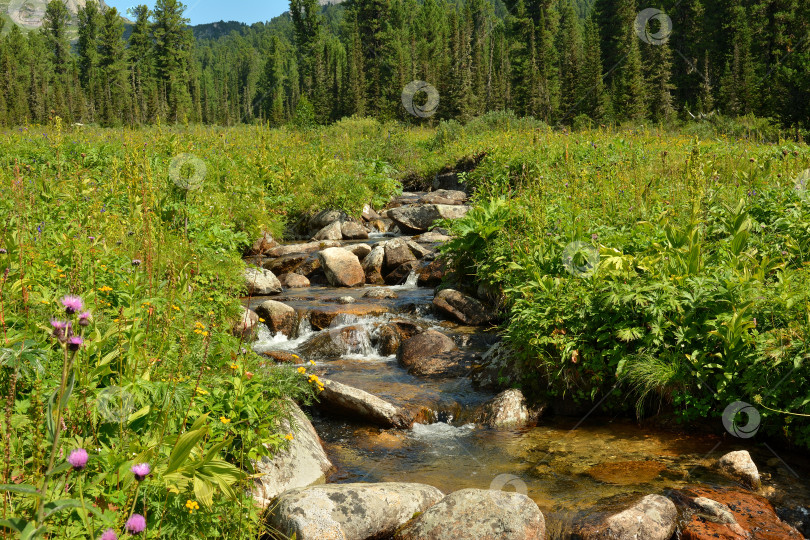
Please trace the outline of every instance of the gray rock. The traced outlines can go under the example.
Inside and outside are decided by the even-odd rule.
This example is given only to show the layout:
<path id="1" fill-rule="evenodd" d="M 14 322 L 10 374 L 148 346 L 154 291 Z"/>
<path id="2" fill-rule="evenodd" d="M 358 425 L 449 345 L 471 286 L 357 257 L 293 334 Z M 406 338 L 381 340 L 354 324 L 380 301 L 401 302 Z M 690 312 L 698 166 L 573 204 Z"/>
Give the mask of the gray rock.
<path id="1" fill-rule="evenodd" d="M 439 189 L 431 193 L 444 198 L 459 201 L 465 201 L 468 199 L 468 195 L 464 191 L 456 190 Z"/>
<path id="2" fill-rule="evenodd" d="M 321 229 L 313 236 L 313 240 L 340 240 L 343 238 L 342 231 L 342 224 L 338 221 L 336 221 L 327 225 Z"/>
<path id="3" fill-rule="evenodd" d="M 343 238 L 350 240 L 369 239 L 369 234 L 365 227 L 360 223 L 349 221 L 347 221 L 342 223 L 341 229 Z"/>
<path id="4" fill-rule="evenodd" d="M 413 240 L 407 240 L 406 243 L 411 250 L 413 254 L 416 258 L 420 260 L 430 256 L 436 255 L 434 251 L 421 245 Z"/>
<path id="5" fill-rule="evenodd" d="M 278 276 L 295 271 L 300 266 L 306 261 L 310 254 L 306 253 L 295 253 L 273 259 L 263 264 L 264 268 L 271 271 Z"/>
<path id="6" fill-rule="evenodd" d="M 361 244 L 355 244 L 344 246 L 344 249 L 346 249 L 353 253 L 362 262 L 365 258 L 372 250 L 371 246 L 362 242 Z"/>
<path id="7" fill-rule="evenodd" d="M 404 263 L 389 273 L 385 275 L 384 280 L 387 285 L 400 285 L 405 283 L 410 275 L 416 271 L 419 265 L 418 261 L 413 260 Z"/>
<path id="8" fill-rule="evenodd" d="M 494 317 L 486 307 L 476 299 L 452 289 L 444 289 L 436 294 L 434 298 L 433 303 L 441 312 L 454 318 L 463 324 L 475 326 L 483 325 L 489 323 Z"/>
<path id="9" fill-rule="evenodd" d="M 405 240 L 397 238 L 384 243 L 384 252 L 383 273 L 386 274 L 391 272 L 406 262 L 416 261 L 416 257 Z"/>
<path id="10" fill-rule="evenodd" d="M 261 269 L 252 267 L 249 267 L 244 270 L 244 277 L 248 294 L 260 296 L 273 295 L 278 294 L 282 292 L 282 288 L 281 284 L 273 272 L 265 269 Z"/>
<path id="11" fill-rule="evenodd" d="M 252 310 L 242 307 L 242 313 L 232 328 L 232 333 L 237 336 L 241 336 L 245 341 L 249 341 L 254 337 L 259 320 L 259 316 Z"/>
<path id="12" fill-rule="evenodd" d="M 380 218 L 379 214 L 369 205 L 364 205 L 362 212 L 362 216 L 363 220 L 367 222 L 371 222 Z"/>
<path id="13" fill-rule="evenodd" d="M 310 282 L 308 278 L 300 274 L 296 273 L 286 273 L 279 276 L 279 280 L 283 287 L 294 289 L 295 288 L 305 288 L 310 286 Z"/>
<path id="14" fill-rule="evenodd" d="M 586 526 L 577 531 L 582 540 L 598 540 L 607 538 L 618 540 L 670 540 L 676 529 L 677 523 L 677 510 L 675 504 L 669 499 L 660 495 L 647 495 L 630 507 L 623 511 L 609 516 L 599 523 Z"/>
<path id="15" fill-rule="evenodd" d="M 494 398 L 483 405 L 476 416 L 476 421 L 481 424 L 491 427 L 517 427 L 525 425 L 533 419 L 527 406 L 526 401 L 521 391 L 517 389 L 509 389 L 499 394 Z"/>
<path id="16" fill-rule="evenodd" d="M 697 497 L 691 500 L 692 502 L 703 515 L 709 517 L 711 521 L 718 523 L 729 524 L 735 524 L 736 520 L 727 505 L 718 502 L 705 497 Z"/>
<path id="17" fill-rule="evenodd" d="M 293 424 L 284 423 L 283 430 L 293 432 L 293 438 L 288 447 L 270 458 L 264 457 L 253 463 L 256 473 L 262 475 L 255 479 L 252 493 L 255 501 L 263 508 L 268 506 L 273 499 L 286 490 L 308 486 L 325 481 L 325 475 L 332 467 L 313 426 L 298 406 L 290 401 Z"/>
<path id="18" fill-rule="evenodd" d="M 442 498 L 442 493 L 432 486 L 410 483 L 376 483 L 370 484 L 359 483 L 355 484 L 334 484 L 291 490 L 280 495 L 270 517 L 270 524 L 281 533 L 287 536 L 295 536 L 296 540 L 363 540 L 389 537 L 416 513 L 424 511 Z"/>
<path id="19" fill-rule="evenodd" d="M 397 355 L 399 362 L 412 373 L 419 374 L 437 374 L 444 371 L 445 358 L 443 354 L 458 350 L 454 341 L 446 335 L 434 330 L 428 330 L 403 341 Z"/>
<path id="20" fill-rule="evenodd" d="M 334 413 L 338 412 L 348 416 L 352 419 L 366 421 L 387 428 L 397 428 L 408 429 L 413 422 L 407 412 L 376 396 L 362 390 L 327 379 L 321 379 L 325 389 L 318 394 L 319 404 L 323 410 Z"/>
<path id="21" fill-rule="evenodd" d="M 354 297 L 350 296 L 344 296 L 338 298 L 338 303 L 341 304 L 345 305 L 352 304 L 356 303 L 357 301 Z"/>
<path id="22" fill-rule="evenodd" d="M 384 283 L 382 273 L 382 269 L 384 261 L 384 255 L 385 251 L 383 246 L 378 245 L 374 247 L 370 253 L 364 258 L 362 265 L 364 272 L 366 282 L 372 284 L 380 284 Z"/>
<path id="23" fill-rule="evenodd" d="M 462 489 L 445 497 L 408 523 L 396 536 L 396 540 L 545 540 L 545 522 L 543 514 L 534 502 L 524 494 L 493 490 L 471 489 Z"/>
<path id="24" fill-rule="evenodd" d="M 336 210 L 323 210 L 311 217 L 308 223 L 309 230 L 319 230 L 333 222 L 345 220 L 348 216 L 343 212 Z"/>
<path id="25" fill-rule="evenodd" d="M 444 243 L 452 240 L 452 237 L 435 231 L 430 231 L 415 237 L 415 240 L 421 243 Z"/>
<path id="26" fill-rule="evenodd" d="M 280 302 L 268 300 L 256 307 L 256 312 L 264 321 L 270 331 L 276 333 L 280 332 L 289 337 L 293 337 L 297 326 L 297 314 L 294 308 Z"/>
<path id="27" fill-rule="evenodd" d="M 738 480 L 751 489 L 758 489 L 761 485 L 761 480 L 758 470 L 751 457 L 748 451 L 744 450 L 727 453 L 718 460 L 718 467 L 722 472 L 731 477 Z"/>
<path id="28" fill-rule="evenodd" d="M 398 298 L 397 293 L 389 289 L 383 288 L 373 288 L 364 293 L 363 296 L 364 298 L 377 299 L 394 299 Z"/>
<path id="29" fill-rule="evenodd" d="M 411 230 L 421 232 L 425 232 L 437 221 L 443 219 L 458 219 L 464 216 L 469 211 L 470 207 L 463 205 L 453 205 L 431 204 L 429 205 L 422 205 L 404 206 L 392 209 L 388 211 L 388 216 L 398 225 L 405 230 Z"/>
<path id="30" fill-rule="evenodd" d="M 314 241 L 306 243 L 302 243 L 279 246 L 271 249 L 268 253 L 268 256 L 273 257 L 280 257 L 293 254 L 302 253 L 310 253 L 331 247 L 338 247 L 341 245 L 339 241 Z"/>
<path id="31" fill-rule="evenodd" d="M 345 249 L 336 247 L 323 250 L 319 253 L 319 257 L 329 283 L 333 286 L 338 287 L 353 287 L 361 285 L 365 283 L 365 273 L 357 257 L 352 253 Z"/>

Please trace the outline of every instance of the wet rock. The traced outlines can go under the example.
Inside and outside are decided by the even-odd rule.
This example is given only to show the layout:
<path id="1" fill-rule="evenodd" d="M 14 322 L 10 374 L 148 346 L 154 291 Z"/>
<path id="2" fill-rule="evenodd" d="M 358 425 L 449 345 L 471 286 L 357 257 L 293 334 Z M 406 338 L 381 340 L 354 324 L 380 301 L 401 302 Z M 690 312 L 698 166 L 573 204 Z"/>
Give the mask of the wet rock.
<path id="1" fill-rule="evenodd" d="M 403 341 L 397 355 L 399 361 L 411 374 L 436 376 L 448 374 L 452 371 L 456 371 L 457 358 L 446 354 L 458 350 L 455 342 L 447 336 L 434 330 L 428 330 Z"/>
<path id="2" fill-rule="evenodd" d="M 422 264 L 418 271 L 418 285 L 423 286 L 430 287 L 439 285 L 442 281 L 446 273 L 446 263 L 442 260 L 435 260 Z"/>
<path id="3" fill-rule="evenodd" d="M 338 298 L 337 302 L 340 304 L 344 305 L 353 304 L 357 302 L 357 301 L 354 297 L 350 296 L 345 296 Z"/>
<path id="4" fill-rule="evenodd" d="M 537 419 L 537 413 L 531 414 L 526 404 L 525 398 L 520 390 L 516 389 L 509 389 L 499 394 L 493 399 L 482 405 L 476 416 L 476 422 L 489 427 L 519 427 Z"/>
<path id="5" fill-rule="evenodd" d="M 321 229 L 313 236 L 313 240 L 340 240 L 343 238 L 342 231 L 342 224 L 338 221 L 336 221 L 327 225 Z"/>
<path id="6" fill-rule="evenodd" d="M 389 289 L 385 288 L 373 288 L 364 293 L 363 296 L 364 298 L 377 299 L 394 299 L 398 298 L 398 294 Z"/>
<path id="7" fill-rule="evenodd" d="M 345 250 L 346 249 L 354 254 L 362 262 L 365 258 L 372 250 L 371 246 L 367 244 L 354 244 L 345 246 Z"/>
<path id="8" fill-rule="evenodd" d="M 267 507 L 273 498 L 286 490 L 308 486 L 325 481 L 325 474 L 333 467 L 325 453 L 315 429 L 298 406 L 291 402 L 292 427 L 288 421 L 282 427 L 282 431 L 292 432 L 294 437 L 286 449 L 280 451 L 272 458 L 263 457 L 254 463 L 256 473 L 262 475 L 255 479 L 252 493 L 255 501 L 262 507 Z"/>
<path id="9" fill-rule="evenodd" d="M 361 265 L 358 259 L 354 254 L 347 250 L 342 248 L 328 248 L 320 252 L 319 256 L 327 278 L 331 285 L 337 287 L 353 287 L 361 285 L 365 283 L 365 274 Z"/>
<path id="10" fill-rule="evenodd" d="M 770 502 L 757 494 L 729 489 L 716 489 L 700 487 L 692 487 L 672 492 L 672 497 L 681 508 L 684 516 L 681 526 L 681 540 L 688 540 L 799 540 L 804 536 L 790 525 L 780 520 Z"/>
<path id="11" fill-rule="evenodd" d="M 336 210 L 324 210 L 317 213 L 311 217 L 308 223 L 309 230 L 319 230 L 333 223 L 342 221 L 348 218 L 346 213 Z"/>
<path id="12" fill-rule="evenodd" d="M 361 540 L 390 537 L 395 530 L 417 513 L 424 511 L 442 498 L 442 493 L 434 487 L 415 483 L 384 483 L 334 484 L 291 490 L 282 494 L 278 499 L 270 517 L 270 524 L 280 533 L 298 540 Z"/>
<path id="13" fill-rule="evenodd" d="M 364 221 L 369 222 L 374 221 L 380 218 L 379 214 L 369 205 L 364 205 L 361 215 Z"/>
<path id="14" fill-rule="evenodd" d="M 748 487 L 754 489 L 758 489 L 761 485 L 759 473 L 748 451 L 742 450 L 727 453 L 719 459 L 717 464 L 720 470 L 727 475 L 739 481 Z"/>
<path id="15" fill-rule="evenodd" d="M 391 219 L 385 218 L 380 218 L 369 222 L 369 227 L 373 230 L 375 230 L 381 233 L 395 232 L 394 230 L 396 227 Z"/>
<path id="16" fill-rule="evenodd" d="M 271 271 L 278 276 L 284 274 L 293 272 L 307 260 L 311 256 L 307 253 L 295 253 L 273 259 L 265 263 L 263 267 Z"/>
<path id="17" fill-rule="evenodd" d="M 452 237 L 435 231 L 430 231 L 415 237 L 415 240 L 421 243 L 444 243 L 452 240 Z"/>
<path id="18" fill-rule="evenodd" d="M 307 259 L 300 264 L 295 270 L 295 273 L 303 275 L 312 281 L 314 275 L 319 273 L 322 274 L 322 267 L 320 259 L 316 253 L 310 253 Z"/>
<path id="19" fill-rule="evenodd" d="M 384 280 L 382 276 L 382 270 L 384 259 L 385 250 L 383 246 L 375 246 L 369 254 L 364 259 L 362 265 L 364 272 L 366 282 L 370 284 L 383 284 Z"/>
<path id="20" fill-rule="evenodd" d="M 340 241 L 311 241 L 313 242 L 284 245 L 273 248 L 266 254 L 271 257 L 281 257 L 287 255 L 299 253 L 310 253 L 332 247 L 340 247 Z"/>
<path id="21" fill-rule="evenodd" d="M 393 321 L 383 326 L 379 329 L 378 336 L 378 344 L 381 355 L 388 356 L 396 354 L 402 342 L 412 337 L 418 333 L 420 329 L 417 325 L 408 321 Z"/>
<path id="22" fill-rule="evenodd" d="M 291 353 L 287 351 L 265 351 L 261 353 L 261 354 L 277 363 L 296 364 L 301 363 L 301 359 L 298 355 Z"/>
<path id="23" fill-rule="evenodd" d="M 279 276 L 279 280 L 283 287 L 290 289 L 299 288 L 305 288 L 310 286 L 310 282 L 308 278 L 300 274 L 296 273 L 287 273 Z"/>
<path id="24" fill-rule="evenodd" d="M 324 410 L 330 413 L 337 413 L 345 415 L 354 420 L 360 420 L 369 422 L 385 428 L 395 428 L 406 429 L 410 427 L 412 421 L 407 412 L 376 396 L 362 390 L 332 380 L 322 379 L 324 390 L 318 394 L 319 406 Z"/>
<path id="25" fill-rule="evenodd" d="M 606 517 L 597 522 L 579 526 L 576 534 L 583 540 L 594 540 L 608 538 L 618 540 L 670 540 L 676 529 L 677 523 L 677 510 L 675 504 L 669 499 L 660 495 L 647 495 L 624 511 Z"/>
<path id="26" fill-rule="evenodd" d="M 545 521 L 543 515 L 535 503 L 525 495 L 513 492 L 476 489 L 464 489 L 450 494 L 426 510 L 403 527 L 395 537 L 399 540 L 545 540 Z"/>
<path id="27" fill-rule="evenodd" d="M 407 240 L 406 243 L 411 250 L 413 254 L 416 258 L 420 260 L 429 257 L 436 255 L 434 251 L 428 248 L 422 246 L 418 243 L 412 240 Z"/>
<path id="28" fill-rule="evenodd" d="M 601 463 L 586 470 L 586 474 L 599 481 L 607 484 L 624 485 L 636 485 L 653 481 L 666 469 L 666 465 L 662 463 L 654 461 L 625 461 L 621 462 L 615 462 Z"/>
<path id="29" fill-rule="evenodd" d="M 389 285 L 399 285 L 405 283 L 410 274 L 414 272 L 419 265 L 418 261 L 413 260 L 404 263 L 388 274 L 384 278 L 385 283 Z"/>
<path id="30" fill-rule="evenodd" d="M 433 303 L 443 314 L 450 316 L 462 323 L 467 325 L 478 326 L 489 323 L 494 317 L 486 307 L 479 301 L 469 296 L 452 289 L 445 289 L 438 292 L 434 298 Z"/>
<path id="31" fill-rule="evenodd" d="M 259 316 L 252 310 L 247 309 L 243 307 L 241 314 L 232 328 L 232 333 L 246 341 L 250 341 L 255 335 L 259 321 Z"/>
<path id="32" fill-rule="evenodd" d="M 431 193 L 444 198 L 449 199 L 457 201 L 465 201 L 468 199 L 468 195 L 464 191 L 456 190 L 439 189 Z"/>
<path id="33" fill-rule="evenodd" d="M 464 202 L 457 200 L 451 199 L 443 197 L 434 193 L 430 193 L 421 198 L 420 202 L 423 204 L 430 204 L 453 205 L 460 205 Z"/>
<path id="34" fill-rule="evenodd" d="M 347 354 L 356 353 L 362 353 L 366 344 L 370 343 L 370 338 L 367 327 L 361 325 L 350 325 L 331 329 L 327 332 L 323 332 L 316 334 L 311 337 L 299 347 L 299 351 L 304 358 L 311 359 L 333 360 Z"/>
<path id="35" fill-rule="evenodd" d="M 293 337 L 297 326 L 297 314 L 294 308 L 280 302 L 268 300 L 256 307 L 256 312 L 264 321 L 270 331 L 276 333 L 280 332 L 289 337 Z"/>
<path id="36" fill-rule="evenodd" d="M 262 296 L 278 294 L 282 292 L 282 288 L 281 284 L 273 272 L 263 269 L 249 267 L 244 270 L 244 277 L 248 294 L 253 295 Z"/>
<path id="37" fill-rule="evenodd" d="M 384 250 L 383 273 L 387 274 L 393 271 L 406 262 L 416 261 L 416 257 L 404 239 L 395 239 L 384 243 Z"/>
<path id="38" fill-rule="evenodd" d="M 313 329 L 318 330 L 322 330 L 328 328 L 339 315 L 354 315 L 358 317 L 369 317 L 378 316 L 388 312 L 389 308 L 383 305 L 377 304 L 359 304 L 334 306 L 320 306 L 311 310 L 309 314 L 309 318 Z"/>
<path id="39" fill-rule="evenodd" d="M 256 239 L 250 248 L 246 251 L 245 255 L 259 255 L 267 253 L 271 249 L 279 245 L 269 232 L 264 232 L 260 237 Z"/>
<path id="40" fill-rule="evenodd" d="M 431 204 L 430 205 L 404 206 L 387 211 L 388 215 L 395 223 L 406 231 L 425 232 L 437 221 L 443 219 L 457 219 L 463 217 L 469 211 L 469 207 L 464 205 L 455 205 Z"/>
<path id="41" fill-rule="evenodd" d="M 369 234 L 365 227 L 360 223 L 349 221 L 345 221 L 341 226 L 342 238 L 349 240 L 369 239 Z"/>

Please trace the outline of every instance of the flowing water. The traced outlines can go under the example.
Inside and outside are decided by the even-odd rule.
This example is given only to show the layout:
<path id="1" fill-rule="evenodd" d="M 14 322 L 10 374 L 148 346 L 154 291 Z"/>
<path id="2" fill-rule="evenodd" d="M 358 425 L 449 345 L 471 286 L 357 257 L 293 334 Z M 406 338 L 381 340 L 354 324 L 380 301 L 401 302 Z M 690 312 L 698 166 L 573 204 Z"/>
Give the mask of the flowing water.
<path id="1" fill-rule="evenodd" d="M 478 427 L 469 422 L 473 410 L 494 394 L 476 389 L 467 378 L 435 379 L 414 377 L 398 364 L 395 356 L 381 354 L 376 336 L 382 324 L 391 320 L 408 321 L 425 328 L 434 328 L 452 337 L 474 363 L 497 338 L 495 334 L 442 321 L 432 311 L 433 288 L 416 287 L 416 276 L 412 274 L 404 285 L 384 287 L 398 294 L 394 299 L 367 299 L 362 294 L 373 287 L 346 290 L 320 286 L 290 290 L 271 299 L 286 303 L 299 311 L 301 321 L 296 338 L 273 335 L 264 328 L 253 348 L 258 352 L 280 350 L 298 353 L 311 372 L 367 391 L 401 407 L 431 409 L 433 424 L 415 424 L 411 430 L 384 430 L 352 419 L 327 416 L 315 409 L 313 421 L 336 468 L 328 482 L 363 482 L 408 481 L 434 485 L 446 493 L 467 487 L 515 490 L 528 494 L 545 513 L 551 538 L 567 538 L 568 523 L 584 514 L 609 509 L 629 498 L 700 483 L 716 486 L 735 486 L 734 482 L 715 473 L 710 465 L 726 452 L 742 448 L 750 450 L 777 507 L 810 507 L 809 464 L 805 456 L 755 445 L 741 446 L 739 439 L 658 429 L 621 418 L 609 418 L 586 415 L 582 418 L 544 417 L 536 427 L 520 429 L 494 429 Z M 313 331 L 306 314 L 314 309 L 339 313 L 327 330 Z M 338 305 L 338 297 L 353 296 L 356 304 Z M 254 307 L 268 298 L 254 298 L 249 307 Z"/>

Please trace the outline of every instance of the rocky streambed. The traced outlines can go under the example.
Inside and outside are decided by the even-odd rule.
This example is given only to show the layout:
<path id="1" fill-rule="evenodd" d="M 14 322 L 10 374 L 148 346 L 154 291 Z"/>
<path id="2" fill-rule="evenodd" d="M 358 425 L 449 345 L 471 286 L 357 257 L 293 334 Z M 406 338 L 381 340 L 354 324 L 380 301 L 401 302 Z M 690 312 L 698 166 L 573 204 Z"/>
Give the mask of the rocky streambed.
<path id="1" fill-rule="evenodd" d="M 573 412 L 566 403 L 531 404 L 510 383 L 509 354 L 491 325 L 497 321 L 484 293 L 481 298 L 453 289 L 436 290 L 447 269 L 437 257 L 437 246 L 450 239 L 443 230 L 430 230 L 439 219 L 456 219 L 468 212 L 464 191 L 439 190 L 428 193 L 405 193 L 378 212 L 368 207 L 356 222 L 337 211 L 322 211 L 303 225 L 309 239 L 280 246 L 268 236 L 258 239 L 247 259 L 245 315 L 239 328 L 269 364 L 292 363 L 305 370 L 322 387 L 319 403 L 306 414 L 293 403 L 295 437 L 287 451 L 256 465 L 263 476 L 255 481 L 254 498 L 268 509 L 272 527 L 298 539 L 538 539 L 542 538 L 691 539 L 751 539 L 802 538 L 810 532 L 808 462 L 805 457 L 745 443 L 730 436 L 686 434 L 643 426 L 625 419 L 598 417 L 591 410 Z"/>

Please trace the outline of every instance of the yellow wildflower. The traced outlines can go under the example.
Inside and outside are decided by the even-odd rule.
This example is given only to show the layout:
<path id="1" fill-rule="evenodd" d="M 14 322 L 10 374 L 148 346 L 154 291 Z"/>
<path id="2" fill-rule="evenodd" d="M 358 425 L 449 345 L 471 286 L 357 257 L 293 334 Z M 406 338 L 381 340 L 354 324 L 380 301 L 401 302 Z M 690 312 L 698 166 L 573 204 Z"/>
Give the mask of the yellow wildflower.
<path id="1" fill-rule="evenodd" d="M 199 505 L 196 501 L 188 500 L 187 501 L 185 505 L 187 509 L 188 507 L 189 513 L 193 513 L 194 510 L 198 510 L 199 509 Z"/>
<path id="2" fill-rule="evenodd" d="M 220 420 L 223 424 L 228 424 L 232 421 L 229 418 L 222 416 L 221 415 Z"/>
<path id="3" fill-rule="evenodd" d="M 315 365 L 317 363 L 313 360 L 309 360 L 311 361 L 309 362 L 311 365 Z"/>
<path id="4" fill-rule="evenodd" d="M 173 310 L 179 311 L 181 309 L 178 306 L 174 305 L 171 306 Z"/>
<path id="5" fill-rule="evenodd" d="M 232 363 L 231 362 L 230 367 L 235 370 L 238 369 L 238 365 L 234 363 Z"/>
<path id="6" fill-rule="evenodd" d="M 305 375 L 306 369 L 305 367 L 300 367 L 296 370 L 300 373 Z"/>
<path id="7" fill-rule="evenodd" d="M 295 437 L 291 434 L 287 434 L 285 437 L 287 440 L 292 441 L 294 438 Z"/>

